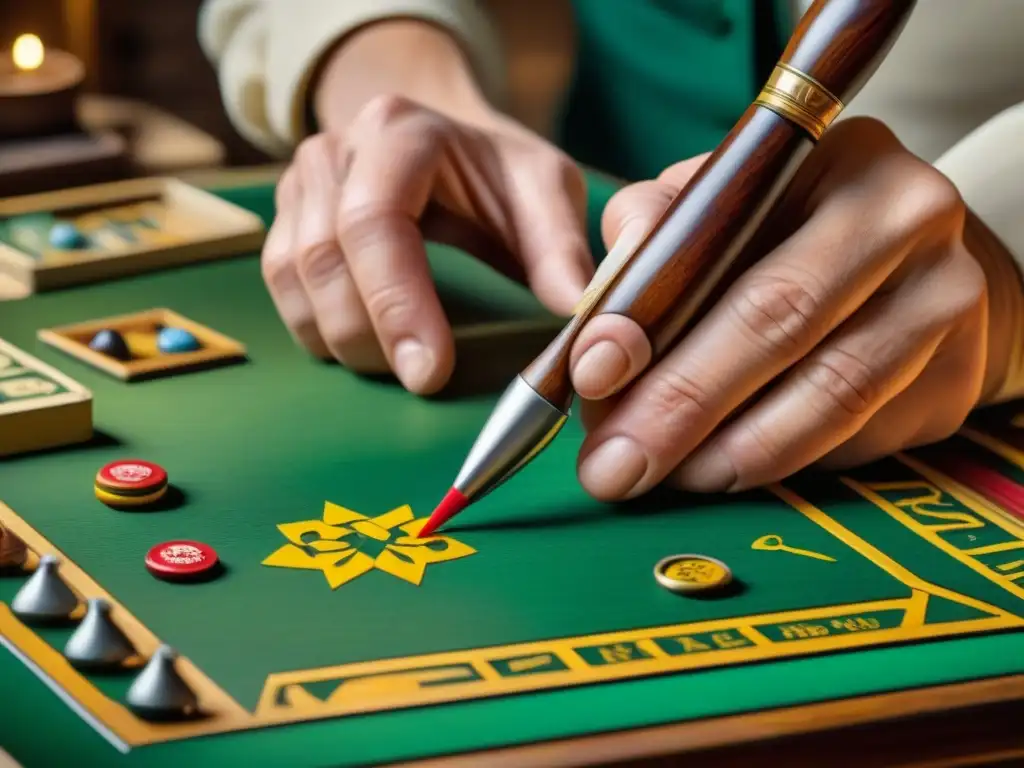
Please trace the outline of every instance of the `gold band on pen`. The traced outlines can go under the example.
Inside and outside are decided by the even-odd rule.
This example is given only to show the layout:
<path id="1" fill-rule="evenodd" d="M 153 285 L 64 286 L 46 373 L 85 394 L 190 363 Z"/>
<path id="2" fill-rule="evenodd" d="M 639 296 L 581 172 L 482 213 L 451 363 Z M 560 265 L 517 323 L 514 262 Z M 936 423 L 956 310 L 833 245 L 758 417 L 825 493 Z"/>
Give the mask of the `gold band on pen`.
<path id="1" fill-rule="evenodd" d="M 815 79 L 783 63 L 778 63 L 755 102 L 759 105 L 771 110 L 803 128 L 816 140 L 820 139 L 824 132 L 844 108 L 844 104 Z"/>

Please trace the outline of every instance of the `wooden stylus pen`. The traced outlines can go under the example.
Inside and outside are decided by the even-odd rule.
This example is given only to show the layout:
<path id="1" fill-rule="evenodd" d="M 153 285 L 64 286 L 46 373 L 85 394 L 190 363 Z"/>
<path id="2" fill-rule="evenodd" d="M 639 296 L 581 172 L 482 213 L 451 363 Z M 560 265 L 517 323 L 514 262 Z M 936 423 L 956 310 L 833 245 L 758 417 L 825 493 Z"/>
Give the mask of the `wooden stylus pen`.
<path id="1" fill-rule="evenodd" d="M 586 295 L 579 310 L 556 338 L 507 388 L 471 449 L 454 485 L 418 535 L 425 536 L 512 476 L 549 444 L 567 420 L 574 395 L 569 369 L 570 351 L 576 337 L 589 318 L 608 312 L 629 317 L 645 329 L 656 361 L 689 324 L 727 272 L 735 275 L 740 255 L 809 151 L 880 64 L 902 30 L 915 0 L 817 0 L 805 14 L 764 88 L 719 146 L 673 201 L 656 224 L 609 280 Z"/>

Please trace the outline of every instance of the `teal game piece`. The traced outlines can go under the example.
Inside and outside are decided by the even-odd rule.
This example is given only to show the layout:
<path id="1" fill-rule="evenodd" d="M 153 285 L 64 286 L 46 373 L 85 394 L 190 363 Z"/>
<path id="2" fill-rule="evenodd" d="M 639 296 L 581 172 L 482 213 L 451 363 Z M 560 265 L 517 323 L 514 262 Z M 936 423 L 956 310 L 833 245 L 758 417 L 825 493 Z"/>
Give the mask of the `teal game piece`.
<path id="1" fill-rule="evenodd" d="M 174 327 L 165 327 L 160 329 L 157 339 L 158 348 L 162 353 L 169 354 L 191 352 L 200 349 L 200 344 L 198 340 L 193 334 L 186 330 Z"/>
<path id="2" fill-rule="evenodd" d="M 55 248 L 65 250 L 69 250 L 81 248 L 85 246 L 87 242 L 86 238 L 78 228 L 72 224 L 67 222 L 57 222 L 51 228 L 49 234 L 49 243 Z"/>

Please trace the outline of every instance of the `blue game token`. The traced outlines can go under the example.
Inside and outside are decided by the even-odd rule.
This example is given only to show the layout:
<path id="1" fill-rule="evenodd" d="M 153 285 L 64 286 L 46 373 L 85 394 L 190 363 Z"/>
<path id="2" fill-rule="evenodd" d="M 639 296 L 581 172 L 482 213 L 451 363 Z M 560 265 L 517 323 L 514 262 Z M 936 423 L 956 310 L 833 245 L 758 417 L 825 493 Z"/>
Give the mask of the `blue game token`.
<path id="1" fill-rule="evenodd" d="M 193 334 L 184 329 L 173 327 L 164 327 L 159 331 L 157 339 L 158 349 L 163 353 L 168 354 L 190 352 L 200 349 L 200 343 Z"/>
<path id="2" fill-rule="evenodd" d="M 49 234 L 49 242 L 54 248 L 65 249 L 75 249 L 84 247 L 87 242 L 86 238 L 78 228 L 72 224 L 67 222 L 58 222 L 51 227 Z"/>

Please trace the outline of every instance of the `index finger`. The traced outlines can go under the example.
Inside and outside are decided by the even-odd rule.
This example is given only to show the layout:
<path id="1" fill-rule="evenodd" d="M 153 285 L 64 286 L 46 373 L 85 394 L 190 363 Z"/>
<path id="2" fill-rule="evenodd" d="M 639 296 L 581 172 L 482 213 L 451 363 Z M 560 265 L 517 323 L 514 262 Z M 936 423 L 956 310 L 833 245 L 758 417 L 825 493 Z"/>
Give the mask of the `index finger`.
<path id="1" fill-rule="evenodd" d="M 426 206 L 445 149 L 441 126 L 429 115 L 413 115 L 385 126 L 379 134 L 365 139 L 354 149 L 354 158 L 340 196 L 337 217 L 337 235 L 349 269 L 389 363 L 407 389 L 424 394 L 438 390 L 447 381 L 454 363 L 454 343 L 452 333 L 434 286 L 418 219 Z"/>

